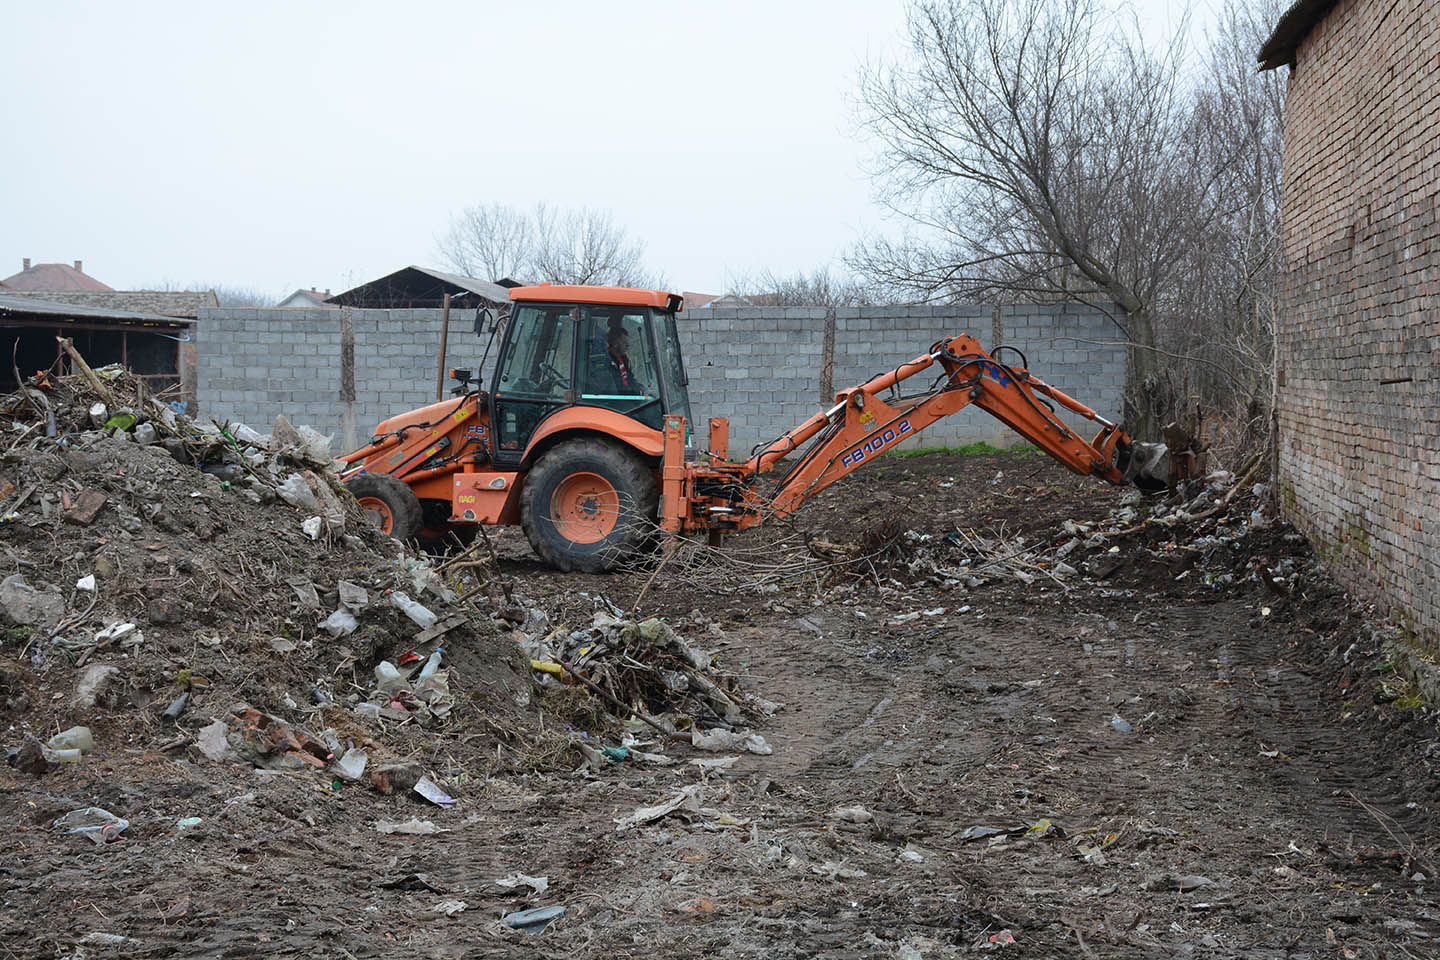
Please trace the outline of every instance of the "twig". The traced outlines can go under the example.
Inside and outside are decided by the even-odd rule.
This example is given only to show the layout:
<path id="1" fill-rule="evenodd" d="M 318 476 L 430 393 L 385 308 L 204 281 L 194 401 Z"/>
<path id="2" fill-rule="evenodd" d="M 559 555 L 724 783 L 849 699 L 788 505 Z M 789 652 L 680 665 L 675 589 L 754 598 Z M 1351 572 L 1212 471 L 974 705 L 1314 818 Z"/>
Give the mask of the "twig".
<path id="1" fill-rule="evenodd" d="M 1347 795 L 1358 805 L 1375 820 L 1398 847 L 1405 847 L 1408 858 L 1414 864 L 1423 868 L 1427 876 L 1432 878 L 1436 876 L 1437 871 L 1429 861 L 1417 855 L 1417 845 L 1406 833 L 1403 841 L 1386 822 L 1394 820 L 1359 798 L 1354 792 L 1346 790 Z"/>
<path id="2" fill-rule="evenodd" d="M 114 399 L 108 388 L 100 379 L 78 351 L 74 347 L 71 338 L 57 336 L 57 340 L 62 348 L 74 361 L 81 373 L 90 384 L 100 398 L 108 407 L 114 405 Z"/>
<path id="3" fill-rule="evenodd" d="M 637 613 L 641 602 L 651 586 L 670 559 L 677 551 L 677 544 L 672 540 L 667 540 L 662 550 L 662 557 L 636 597 L 630 609 L 632 614 Z"/>
<path id="4" fill-rule="evenodd" d="M 653 717 L 621 701 L 592 681 L 576 672 L 572 665 L 567 661 L 561 661 L 561 667 L 573 678 L 608 702 L 644 722 L 663 735 L 668 736 L 673 735 L 674 731 L 668 730 Z"/>

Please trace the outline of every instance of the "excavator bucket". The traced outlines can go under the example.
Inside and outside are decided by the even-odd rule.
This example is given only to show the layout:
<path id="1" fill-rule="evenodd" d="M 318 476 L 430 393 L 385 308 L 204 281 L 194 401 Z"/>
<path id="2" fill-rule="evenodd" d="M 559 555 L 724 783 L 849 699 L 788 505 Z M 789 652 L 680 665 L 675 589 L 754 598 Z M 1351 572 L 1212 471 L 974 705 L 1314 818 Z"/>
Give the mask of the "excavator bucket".
<path id="1" fill-rule="evenodd" d="M 1155 494 L 1167 489 L 1171 481 L 1171 460 L 1168 446 L 1163 443 L 1136 442 L 1130 445 L 1128 462 L 1123 469 L 1124 478 L 1146 494 Z"/>

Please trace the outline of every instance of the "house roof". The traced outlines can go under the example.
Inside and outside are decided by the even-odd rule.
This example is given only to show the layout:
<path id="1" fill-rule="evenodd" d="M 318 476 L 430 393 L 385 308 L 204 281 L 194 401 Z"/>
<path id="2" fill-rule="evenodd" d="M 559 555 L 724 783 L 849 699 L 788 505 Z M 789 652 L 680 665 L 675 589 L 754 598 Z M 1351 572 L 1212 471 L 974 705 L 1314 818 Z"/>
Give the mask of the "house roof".
<path id="1" fill-rule="evenodd" d="M 161 323 L 166 325 L 177 326 L 193 323 L 192 319 L 57 302 L 31 297 L 0 293 L 0 321 L 25 316 L 36 316 L 51 317 L 61 320 L 108 320 L 123 323 Z"/>
<path id="2" fill-rule="evenodd" d="M 88 291 L 44 291 L 44 298 L 52 302 L 171 317 L 196 318 L 200 309 L 219 306 L 214 291 Z"/>
<path id="3" fill-rule="evenodd" d="M 295 291 L 280 302 L 279 306 L 307 306 L 332 308 L 336 305 L 326 302 L 328 291 L 323 292 L 318 290 L 301 288 Z"/>
<path id="4" fill-rule="evenodd" d="M 510 298 L 508 289 L 497 284 L 412 265 L 388 275 L 330 297 L 327 303 L 345 306 L 381 308 L 440 307 L 444 293 L 449 293 L 457 306 L 474 306 L 481 301 L 497 306 L 508 304 Z"/>
<path id="5" fill-rule="evenodd" d="M 1313 29 L 1336 6 L 1337 0 L 1296 0 L 1281 16 L 1270 36 L 1258 53 L 1260 68 L 1266 70 L 1294 63 L 1296 50 Z"/>
<path id="6" fill-rule="evenodd" d="M 4 283 L 11 289 L 30 291 L 112 291 L 111 287 L 97 280 L 73 266 L 60 263 L 40 263 L 26 266 L 22 271 L 4 279 Z"/>

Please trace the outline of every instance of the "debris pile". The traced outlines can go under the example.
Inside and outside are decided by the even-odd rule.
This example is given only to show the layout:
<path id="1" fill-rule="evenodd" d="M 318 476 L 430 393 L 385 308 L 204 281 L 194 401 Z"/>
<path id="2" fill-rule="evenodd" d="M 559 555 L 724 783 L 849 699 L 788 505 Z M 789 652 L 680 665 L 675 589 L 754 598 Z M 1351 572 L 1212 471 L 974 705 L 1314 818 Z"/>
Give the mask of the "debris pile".
<path id="1" fill-rule="evenodd" d="M 327 438 L 279 419 L 270 436 L 237 424 L 200 424 L 148 393 L 143 381 L 116 368 L 86 369 L 75 376 L 40 375 L 0 403 L 0 554 L 8 571 L 0 583 L 0 701 L 12 731 L 6 754 L 11 766 L 39 777 L 65 766 L 83 773 L 120 763 L 118 747 L 134 741 L 172 757 L 282 771 L 313 771 L 327 782 L 362 782 L 382 792 L 413 789 L 425 769 L 397 770 L 395 764 L 435 750 L 425 728 L 451 722 L 460 702 L 499 718 L 519 708 L 525 663 L 478 599 L 466 604 L 428 563 L 366 525 L 332 469 Z"/>
<path id="2" fill-rule="evenodd" d="M 768 754 L 772 751 L 761 735 L 748 731 L 746 720 L 772 716 L 781 705 L 741 692 L 737 678 L 720 671 L 714 657 L 683 639 L 671 624 L 657 618 L 633 621 L 602 598 L 595 597 L 596 609 L 587 627 L 550 627 L 548 620 L 533 610 L 519 632 L 519 644 L 528 656 L 541 688 L 578 684 L 598 696 L 634 728 L 643 731 L 646 726 L 665 737 L 687 730 L 689 743 L 697 749 Z M 719 627 L 695 612 L 690 617 L 718 635 Z M 640 742 L 629 740 L 627 748 Z"/>
<path id="3" fill-rule="evenodd" d="M 1294 558 L 1285 555 L 1285 544 L 1300 545 L 1302 538 L 1276 520 L 1268 486 L 1226 471 L 1215 471 L 1206 477 L 1179 485 L 1168 497 L 1147 498 L 1137 491 L 1126 492 L 1115 509 L 1101 519 L 1065 519 L 1058 530 L 1038 535 L 1007 531 L 1003 523 L 986 531 L 958 528 L 940 535 L 907 529 L 885 540 L 877 551 L 874 537 L 854 543 L 811 542 L 810 552 L 842 572 L 851 581 L 886 577 L 896 586 L 925 586 L 964 590 L 998 582 L 1047 585 L 1068 591 L 1088 586 L 1102 589 L 1126 569 L 1143 565 L 1155 571 L 1156 579 L 1193 580 L 1215 590 L 1249 579 L 1280 595 L 1289 595 L 1300 572 Z"/>

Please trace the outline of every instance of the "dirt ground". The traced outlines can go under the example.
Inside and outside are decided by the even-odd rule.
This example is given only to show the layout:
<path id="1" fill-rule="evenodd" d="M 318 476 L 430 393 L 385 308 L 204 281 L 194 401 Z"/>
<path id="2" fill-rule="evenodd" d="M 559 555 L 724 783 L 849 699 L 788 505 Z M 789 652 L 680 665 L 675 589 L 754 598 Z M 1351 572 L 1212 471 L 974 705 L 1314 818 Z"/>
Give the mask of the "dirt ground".
<path id="1" fill-rule="evenodd" d="M 1151 527 L 1070 554 L 1075 576 L 952 577 L 914 559 L 960 552 L 962 540 L 1059 545 L 1065 520 L 1096 520 L 1119 508 L 1121 493 L 1029 453 L 888 458 L 823 494 L 790 524 L 735 538 L 736 556 L 778 555 L 798 541 L 878 544 L 873 560 L 789 578 L 665 568 L 606 576 L 560 574 L 540 566 L 513 532 L 498 539 L 502 565 L 522 596 L 560 625 L 586 624 L 599 601 L 667 618 L 755 694 L 784 706 L 752 725 L 774 749 L 724 766 L 679 740 L 648 747 L 679 762 L 666 767 L 626 760 L 587 770 L 572 751 L 524 762 L 524 742 L 538 729 L 613 745 L 616 731 L 565 729 L 564 690 L 524 687 L 526 671 L 492 648 L 504 635 L 477 625 L 451 677 L 459 702 L 448 724 L 373 734 L 396 755 L 420 758 L 459 802 L 449 810 L 347 784 L 309 770 L 271 772 L 161 748 L 200 723 L 158 724 L 163 678 L 190 661 L 190 648 L 166 650 L 144 705 L 128 701 L 94 717 L 97 753 L 37 779 L 0 767 L 0 955 L 14 957 L 945 957 L 993 951 L 1012 957 L 1440 957 L 1434 723 L 1385 670 L 1368 612 L 1325 579 L 1305 542 L 1280 523 L 1179 547 Z M 75 720 L 58 706 L 73 684 L 68 669 L 34 673 L 7 644 L 7 684 L 26 691 L 30 709 L 7 708 L 7 746 Z M 226 685 L 225 694 L 267 706 L 285 690 L 302 702 L 324 656 Z M 57 815 L 94 804 L 131 820 L 122 840 L 101 846 L 50 828 Z M 549 904 L 567 908 L 543 933 L 509 929 L 502 915 Z M 634 828 L 616 821 L 685 792 L 689 803 Z M 428 819 L 444 833 L 378 834 L 376 822 Z M 314 548 L 299 561 L 318 583 L 342 559 Z M 261 615 L 234 596 L 207 630 Z M 547 880 L 542 894 L 495 884 L 516 873 Z M 1282 585 L 1254 575 L 1284 565 L 1293 575 Z M 55 564 L 40 540 L 13 548 Z M 225 557 L 196 542 L 220 580 Z M 350 643 L 362 668 L 379 656 Z"/>

